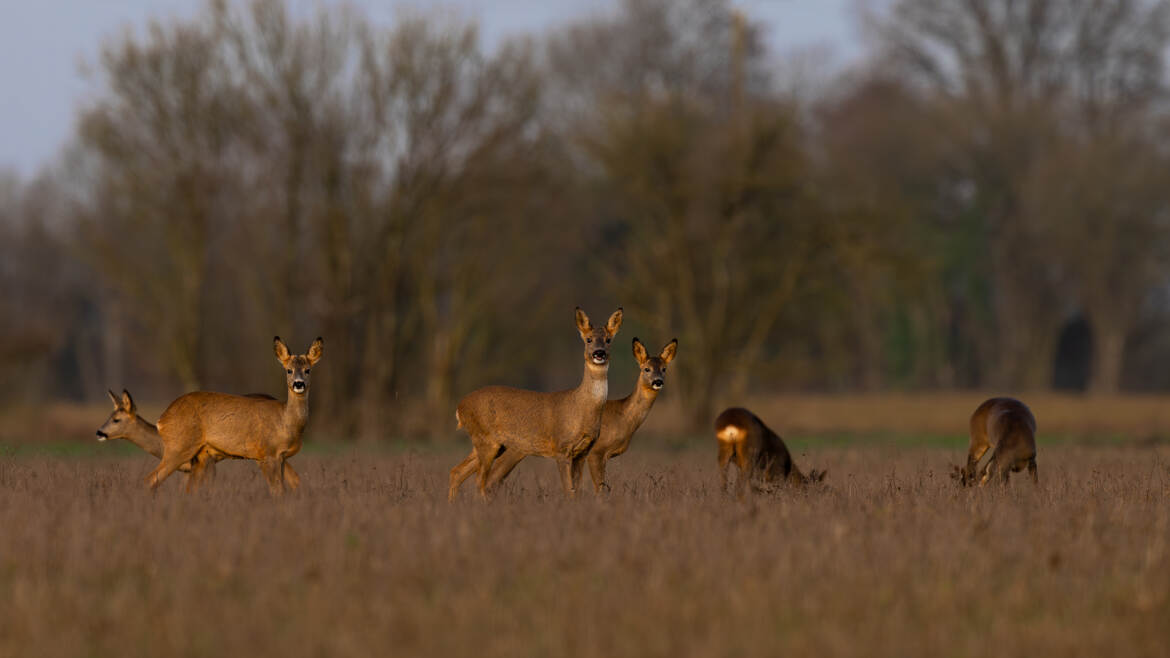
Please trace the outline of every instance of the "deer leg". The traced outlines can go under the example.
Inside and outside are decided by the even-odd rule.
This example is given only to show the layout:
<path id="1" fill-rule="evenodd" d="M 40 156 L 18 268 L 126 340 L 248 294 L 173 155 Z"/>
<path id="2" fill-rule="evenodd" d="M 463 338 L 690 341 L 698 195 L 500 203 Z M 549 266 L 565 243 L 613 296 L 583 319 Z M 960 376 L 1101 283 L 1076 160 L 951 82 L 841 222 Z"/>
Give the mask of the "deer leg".
<path id="1" fill-rule="evenodd" d="M 208 451 L 201 450 L 190 463 L 191 467 L 190 473 L 187 480 L 186 490 L 189 494 L 202 485 L 208 474 L 208 469 L 213 468 L 215 461 Z"/>
<path id="2" fill-rule="evenodd" d="M 1032 480 L 1034 485 L 1038 485 L 1038 478 L 1037 465 L 1034 457 L 1028 461 L 1027 467 L 1027 471 Z"/>
<path id="3" fill-rule="evenodd" d="M 499 452 L 500 444 L 486 442 L 475 446 L 479 462 L 478 479 L 478 489 L 481 497 L 487 499 L 487 485 L 492 465 Z"/>
<path id="4" fill-rule="evenodd" d="M 503 448 L 497 458 L 489 477 L 488 487 L 493 490 L 505 479 L 509 476 L 512 470 L 527 456 L 517 450 Z"/>
<path id="5" fill-rule="evenodd" d="M 574 493 L 574 495 L 579 488 L 583 469 L 588 453 L 584 453 L 572 458 L 571 463 L 572 488 Z"/>
<path id="6" fill-rule="evenodd" d="M 174 448 L 164 447 L 164 454 L 158 465 L 146 478 L 146 483 L 153 492 L 166 478 L 183 464 L 189 463 L 202 447 L 197 444 L 184 448 Z"/>
<path id="7" fill-rule="evenodd" d="M 737 497 L 742 500 L 747 489 L 748 481 L 751 476 L 751 471 L 745 442 L 738 442 L 735 444 L 735 454 L 736 462 L 739 472 L 737 480 Z"/>
<path id="8" fill-rule="evenodd" d="M 726 492 L 728 488 L 728 471 L 731 460 L 734 454 L 734 445 L 723 441 L 719 442 L 718 462 L 721 481 L 721 491 Z"/>
<path id="9" fill-rule="evenodd" d="M 572 474 L 573 466 L 573 461 L 568 458 L 559 458 L 557 462 L 558 471 L 561 478 L 563 490 L 568 497 L 574 497 L 575 493 L 573 486 L 573 478 Z"/>
<path id="10" fill-rule="evenodd" d="M 204 468 L 203 477 L 205 481 L 212 482 L 215 480 L 217 470 L 217 463 L 221 460 L 218 458 L 213 458 L 206 461 Z"/>
<path id="11" fill-rule="evenodd" d="M 478 464 L 478 454 L 474 446 L 468 456 L 450 471 L 448 502 L 453 502 L 461 485 L 471 474 L 477 470 Z"/>
<path id="12" fill-rule="evenodd" d="M 286 489 L 295 490 L 299 488 L 300 484 L 299 474 L 295 471 L 291 464 L 286 460 L 283 464 L 283 481 Z"/>
<path id="13" fill-rule="evenodd" d="M 282 458 L 278 457 L 264 457 L 259 463 L 262 472 L 269 486 L 271 495 L 278 496 L 283 492 Z"/>
<path id="14" fill-rule="evenodd" d="M 589 452 L 587 459 L 590 475 L 595 487 L 595 493 L 602 493 L 602 491 L 609 491 L 610 487 L 605 481 L 605 470 L 607 458 L 604 454 L 593 452 Z"/>

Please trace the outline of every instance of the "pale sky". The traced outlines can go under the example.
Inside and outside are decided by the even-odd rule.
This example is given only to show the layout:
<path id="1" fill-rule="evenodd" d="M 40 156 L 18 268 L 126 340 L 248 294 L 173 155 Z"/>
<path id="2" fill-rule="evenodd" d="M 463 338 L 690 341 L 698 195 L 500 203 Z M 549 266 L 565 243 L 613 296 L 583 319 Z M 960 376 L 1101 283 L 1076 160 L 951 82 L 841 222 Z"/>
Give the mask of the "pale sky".
<path id="1" fill-rule="evenodd" d="M 101 43 L 128 30 L 140 31 L 151 18 L 189 17 L 201 11 L 205 0 L 0 0 L 0 137 L 0 169 L 13 169 L 28 178 L 57 154 L 72 132 L 76 110 L 93 89 L 81 71 L 84 63 L 95 63 Z M 619 0 L 447 0 L 429 3 L 424 0 L 350 0 L 378 23 L 390 24 L 401 8 L 448 8 L 455 14 L 479 20 L 486 42 L 490 45 L 510 35 L 543 30 L 575 18 L 612 10 Z M 815 47 L 824 48 L 834 62 L 846 63 L 861 52 L 852 9 L 858 0 L 735 0 L 749 16 L 764 23 L 770 29 L 770 44 L 779 53 Z M 298 8 L 337 4 L 341 0 L 292 0 Z"/>

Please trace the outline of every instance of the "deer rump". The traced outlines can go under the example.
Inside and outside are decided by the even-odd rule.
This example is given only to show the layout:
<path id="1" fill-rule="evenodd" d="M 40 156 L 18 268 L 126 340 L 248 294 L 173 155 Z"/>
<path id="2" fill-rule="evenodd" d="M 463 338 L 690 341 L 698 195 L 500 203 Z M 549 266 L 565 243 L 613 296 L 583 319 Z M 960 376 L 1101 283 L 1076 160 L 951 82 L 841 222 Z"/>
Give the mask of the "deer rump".
<path id="1" fill-rule="evenodd" d="M 715 422 L 715 430 L 719 445 L 719 466 L 723 486 L 726 490 L 728 481 L 727 472 L 730 464 L 733 460 L 738 469 L 737 488 L 741 495 L 750 481 L 754 490 L 763 491 L 771 490 L 778 485 L 789 484 L 798 486 L 823 481 L 826 471 L 811 470 L 808 476 L 804 475 L 796 465 L 782 439 L 753 413 L 743 408 L 730 408 L 720 413 Z"/>
<path id="2" fill-rule="evenodd" d="M 1035 436 L 1037 428 L 1035 418 L 1029 408 L 1022 402 L 1012 398 L 999 397 L 989 399 L 980 404 L 970 418 L 970 441 L 967 462 L 963 467 L 955 466 L 952 475 L 962 486 L 982 485 L 993 479 L 1006 484 L 1011 473 L 1027 470 L 1034 483 L 1038 483 Z M 979 463 L 988 451 L 991 455 L 981 468 Z"/>

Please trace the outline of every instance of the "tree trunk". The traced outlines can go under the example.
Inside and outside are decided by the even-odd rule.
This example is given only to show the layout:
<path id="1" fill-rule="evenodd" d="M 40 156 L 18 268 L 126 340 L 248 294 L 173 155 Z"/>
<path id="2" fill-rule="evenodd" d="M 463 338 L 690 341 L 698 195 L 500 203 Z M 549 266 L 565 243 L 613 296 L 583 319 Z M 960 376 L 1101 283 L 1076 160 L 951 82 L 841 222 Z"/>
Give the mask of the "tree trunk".
<path id="1" fill-rule="evenodd" d="M 1092 323 L 1093 338 L 1092 365 L 1088 390 L 1095 394 L 1115 394 L 1119 392 L 1126 337 L 1126 332 L 1116 323 Z"/>

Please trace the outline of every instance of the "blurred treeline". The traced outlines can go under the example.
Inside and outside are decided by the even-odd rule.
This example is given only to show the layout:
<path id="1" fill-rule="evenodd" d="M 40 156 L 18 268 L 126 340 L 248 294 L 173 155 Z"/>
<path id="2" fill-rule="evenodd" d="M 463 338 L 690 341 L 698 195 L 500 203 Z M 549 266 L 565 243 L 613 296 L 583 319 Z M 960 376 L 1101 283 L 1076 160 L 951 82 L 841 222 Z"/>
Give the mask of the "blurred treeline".
<path id="1" fill-rule="evenodd" d="M 571 313 L 579 303 L 599 321 L 620 304 L 627 313 L 611 378 L 615 395 L 628 391 L 635 374 L 626 346 L 635 334 L 655 350 L 677 335 L 681 343 L 668 394 L 680 396 L 697 427 L 708 424 L 714 406 L 760 390 L 1085 389 L 1103 393 L 1170 388 L 1170 179 L 1170 130 L 1165 63 L 1170 17 L 1167 3 L 1134 0 L 900 0 L 860 18 L 870 46 L 864 59 L 845 72 L 820 71 L 810 57 L 772 52 L 763 27 L 722 0 L 626 0 L 617 12 L 487 48 L 473 25 L 422 14 L 378 26 L 353 9 L 332 7 L 304 17 L 277 0 L 209 3 L 199 17 L 113 37 L 92 66 L 97 94 L 79 111 L 75 134 L 59 160 L 30 182 L 9 174 L 0 181 L 0 247 L 3 398 L 9 404 L 56 398 L 94 400 L 111 387 L 163 402 L 193 388 L 281 393 L 270 340 L 277 333 L 300 351 L 318 334 L 325 336 L 325 359 L 314 374 L 314 423 L 346 438 L 451 433 L 457 396 L 487 382 L 542 388 L 573 386 L 580 375 L 580 348 Z"/>

